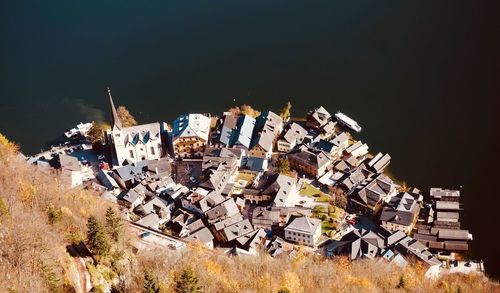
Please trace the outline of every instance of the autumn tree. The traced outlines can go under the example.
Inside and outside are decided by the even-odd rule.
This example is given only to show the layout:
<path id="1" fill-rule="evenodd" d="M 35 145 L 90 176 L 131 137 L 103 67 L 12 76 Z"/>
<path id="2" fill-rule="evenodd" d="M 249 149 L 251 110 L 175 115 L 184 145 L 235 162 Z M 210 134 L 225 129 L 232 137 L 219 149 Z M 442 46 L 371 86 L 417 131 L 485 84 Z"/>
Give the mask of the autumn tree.
<path id="1" fill-rule="evenodd" d="M 88 231 L 87 232 L 87 240 L 86 242 L 89 249 L 93 255 L 99 258 L 105 256 L 109 252 L 110 246 L 106 237 L 104 229 L 102 225 L 95 216 L 90 216 L 88 220 L 87 227 Z"/>
<path id="2" fill-rule="evenodd" d="M 277 164 L 279 173 L 284 174 L 290 174 L 291 172 L 290 164 L 288 159 L 286 157 L 282 157 L 278 159 Z"/>
<path id="3" fill-rule="evenodd" d="M 197 277 L 191 269 L 187 268 L 188 269 L 184 269 L 178 280 L 176 281 L 175 288 L 175 292 L 180 293 L 194 293 L 201 292 L 201 289 L 198 283 L 198 279 Z"/>
<path id="4" fill-rule="evenodd" d="M 280 116 L 285 122 L 288 121 L 291 115 L 291 110 L 292 106 L 290 101 L 288 101 L 286 106 L 283 108 L 282 109 L 279 114 Z"/>
<path id="5" fill-rule="evenodd" d="M 144 269 L 144 281 L 143 288 L 142 292 L 147 293 L 155 293 L 159 292 L 159 287 L 157 283 L 156 279 L 151 271 L 146 269 L 145 271 Z"/>
<path id="6" fill-rule="evenodd" d="M 105 131 L 110 129 L 111 128 L 109 124 L 103 123 L 95 123 L 95 121 L 87 134 L 87 137 L 92 144 L 96 144 L 101 143 L 104 141 L 105 133 Z"/>
<path id="7" fill-rule="evenodd" d="M 123 127 L 127 127 L 134 126 L 138 124 L 134 117 L 128 110 L 125 106 L 119 106 L 117 109 L 117 113 L 121 123 Z"/>
<path id="8" fill-rule="evenodd" d="M 247 115 L 248 115 L 254 118 L 258 117 L 261 113 L 261 112 L 253 108 L 252 106 L 244 104 L 240 108 L 242 114 Z"/>
<path id="9" fill-rule="evenodd" d="M 108 231 L 108 235 L 115 241 L 118 241 L 122 232 L 122 221 L 115 211 L 112 207 L 108 207 L 106 211 L 106 230 Z"/>

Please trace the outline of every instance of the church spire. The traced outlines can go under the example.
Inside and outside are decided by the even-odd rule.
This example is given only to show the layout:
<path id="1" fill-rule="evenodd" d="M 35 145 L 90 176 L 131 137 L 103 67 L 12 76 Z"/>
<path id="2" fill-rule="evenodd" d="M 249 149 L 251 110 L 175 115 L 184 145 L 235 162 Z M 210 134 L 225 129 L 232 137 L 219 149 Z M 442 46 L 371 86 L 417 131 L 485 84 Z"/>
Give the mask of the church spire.
<path id="1" fill-rule="evenodd" d="M 122 125 L 118 115 L 111 95 L 111 91 L 109 87 L 107 89 L 108 93 L 110 106 L 111 112 L 111 120 L 112 124 L 111 127 L 117 126 L 118 128 L 122 128 Z"/>

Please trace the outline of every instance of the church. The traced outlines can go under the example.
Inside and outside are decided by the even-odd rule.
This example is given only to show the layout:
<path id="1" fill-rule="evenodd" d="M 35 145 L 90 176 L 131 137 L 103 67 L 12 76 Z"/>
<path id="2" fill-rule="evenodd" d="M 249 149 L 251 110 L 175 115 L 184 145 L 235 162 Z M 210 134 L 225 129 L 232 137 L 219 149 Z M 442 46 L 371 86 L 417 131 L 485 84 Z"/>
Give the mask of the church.
<path id="1" fill-rule="evenodd" d="M 113 101 L 110 89 L 108 87 L 108 92 L 111 114 L 111 129 L 107 134 L 108 142 L 111 146 L 114 166 L 121 166 L 134 163 L 145 160 L 157 160 L 161 158 L 163 154 L 161 135 L 161 124 L 158 122 L 133 126 L 127 127 L 123 127 Z"/>

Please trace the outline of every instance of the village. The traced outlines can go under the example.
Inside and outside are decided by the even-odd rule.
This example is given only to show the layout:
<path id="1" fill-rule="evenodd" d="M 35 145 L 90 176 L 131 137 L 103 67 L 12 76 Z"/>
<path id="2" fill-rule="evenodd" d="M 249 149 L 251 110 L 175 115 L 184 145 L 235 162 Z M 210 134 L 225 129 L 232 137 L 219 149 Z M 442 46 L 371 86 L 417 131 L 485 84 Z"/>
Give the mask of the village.
<path id="1" fill-rule="evenodd" d="M 390 154 L 370 151 L 367 143 L 355 139 L 361 128 L 354 120 L 339 112 L 332 114 L 322 106 L 310 110 L 305 117 L 291 117 L 289 104 L 279 113 L 233 108 L 219 115 L 192 113 L 179 115 L 171 124 L 160 122 L 127 126 L 119 117 L 111 93 L 108 88 L 111 124 L 97 148 L 86 137 L 93 123 L 82 123 L 65 134 L 68 140 L 65 144 L 26 158 L 27 162 L 49 172 L 55 169 L 63 182 L 72 188 L 89 188 L 98 190 L 103 198 L 117 204 L 128 222 L 135 228 L 141 241 L 139 245 L 161 247 L 175 251 L 186 249 L 186 243 L 197 243 L 210 249 L 219 248 L 229 255 L 257 255 L 265 252 L 273 256 L 293 257 L 299 249 L 326 256 L 345 255 L 351 260 L 366 258 L 387 262 L 403 267 L 419 262 L 426 268 L 426 276 L 433 277 L 449 272 L 484 272 L 483 262 L 468 260 L 466 256 L 473 235 L 460 224 L 460 191 L 439 187 L 422 190 L 399 183 L 384 172 L 391 160 Z"/>

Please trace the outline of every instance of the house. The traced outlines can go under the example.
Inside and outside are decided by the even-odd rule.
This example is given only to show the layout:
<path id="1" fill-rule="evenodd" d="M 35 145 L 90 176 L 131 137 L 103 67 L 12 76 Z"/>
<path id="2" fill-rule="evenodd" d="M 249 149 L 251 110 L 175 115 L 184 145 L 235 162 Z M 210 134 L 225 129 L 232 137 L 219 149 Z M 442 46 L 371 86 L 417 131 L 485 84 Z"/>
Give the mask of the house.
<path id="1" fill-rule="evenodd" d="M 304 173 L 316 178 L 320 178 L 322 176 L 326 173 L 328 167 L 331 166 L 332 162 L 329 156 L 324 152 L 320 152 L 314 153 L 308 150 L 299 150 L 299 151 L 288 154 L 288 161 L 289 159 L 291 169 Z"/>
<path id="2" fill-rule="evenodd" d="M 314 110 L 308 112 L 306 116 L 306 126 L 312 128 L 318 129 L 327 124 L 331 117 L 331 114 L 322 106 L 320 106 L 320 107 Z"/>
<path id="3" fill-rule="evenodd" d="M 364 257 L 372 259 L 376 257 L 384 250 L 386 246 L 384 237 L 370 230 L 362 229 L 356 229 L 342 237 L 340 241 L 333 241 L 329 244 L 325 246 L 325 254 L 328 256 L 343 254 L 348 255 L 350 260 L 353 260 Z"/>
<path id="4" fill-rule="evenodd" d="M 215 138 L 213 139 L 218 141 L 213 144 L 220 147 L 229 147 L 231 140 L 233 136 L 233 132 L 236 127 L 238 120 L 238 116 L 233 113 L 229 112 L 225 112 L 223 115 L 223 121 L 218 128 L 217 132 L 218 136 L 219 137 Z"/>
<path id="5" fill-rule="evenodd" d="M 285 228 L 285 239 L 291 242 L 295 242 L 299 244 L 315 247 L 321 235 L 321 220 L 307 217 L 297 217 L 292 220 Z"/>
<path id="6" fill-rule="evenodd" d="M 223 229 L 223 236 L 222 242 L 229 242 L 236 239 L 237 238 L 245 235 L 253 231 L 254 230 L 252 225 L 248 218 L 228 226 Z"/>
<path id="7" fill-rule="evenodd" d="M 200 229 L 193 232 L 193 233 L 186 237 L 186 240 L 193 242 L 197 242 L 211 249 L 215 248 L 214 247 L 214 237 L 210 230 L 206 227 L 204 225 L 204 227 Z"/>
<path id="8" fill-rule="evenodd" d="M 321 127 L 321 134 L 324 139 L 327 139 L 333 136 L 336 132 L 336 128 L 337 122 L 335 121 L 336 122 L 329 120 L 326 124 Z"/>
<path id="9" fill-rule="evenodd" d="M 146 203 L 137 207 L 136 210 L 140 211 L 144 215 L 148 215 L 154 213 L 158 215 L 158 224 L 160 225 L 171 220 L 171 212 L 173 208 L 173 204 L 170 203 L 159 197 L 155 196 L 150 200 Z"/>
<path id="10" fill-rule="evenodd" d="M 132 210 L 138 206 L 143 202 L 145 198 L 145 194 L 139 192 L 135 189 L 133 188 L 121 193 L 118 198 L 120 202 L 121 202 L 127 207 L 131 210 Z"/>
<path id="11" fill-rule="evenodd" d="M 244 254 L 249 255 L 257 255 L 260 248 L 265 245 L 266 237 L 266 232 L 262 229 L 256 229 L 235 239 L 236 247 L 240 249 Z"/>
<path id="12" fill-rule="evenodd" d="M 290 176 L 283 174 L 279 174 L 274 176 L 268 180 L 272 183 L 262 191 L 262 194 L 269 195 L 273 197 L 273 206 L 278 207 L 283 207 L 289 205 L 289 199 L 294 196 L 297 192 L 296 179 L 294 176 Z"/>
<path id="13" fill-rule="evenodd" d="M 450 201 L 459 201 L 460 195 L 460 191 L 458 190 L 454 190 L 438 188 L 431 188 L 430 190 L 430 194 L 431 198 L 435 200 Z"/>
<path id="14" fill-rule="evenodd" d="M 301 144 L 308 133 L 306 129 L 294 122 L 290 124 L 284 132 L 284 133 L 281 137 L 277 142 L 277 151 L 286 153 L 290 151 L 297 145 Z"/>
<path id="15" fill-rule="evenodd" d="M 381 173 L 387 166 L 390 162 L 391 156 L 388 154 L 383 155 L 383 154 L 379 152 L 375 157 L 368 162 L 368 167 L 373 171 L 376 173 Z"/>
<path id="16" fill-rule="evenodd" d="M 249 153 L 249 157 L 255 157 L 263 159 L 268 159 L 272 156 L 273 146 L 276 137 L 281 131 L 283 126 L 283 122 L 281 118 L 276 114 L 270 111 L 268 111 L 261 114 L 256 120 L 256 124 L 254 130 L 254 139 L 252 140 L 251 147 Z"/>
<path id="17" fill-rule="evenodd" d="M 232 147 L 249 149 L 253 134 L 253 132 L 256 122 L 254 118 L 248 115 L 244 115 L 238 119 L 237 124 L 230 141 L 230 146 Z"/>
<path id="18" fill-rule="evenodd" d="M 176 158 L 202 158 L 209 138 L 209 136 L 211 122 L 210 118 L 201 114 L 187 114 L 179 116 L 175 121 L 174 119 L 172 135 L 172 146 Z"/>
<path id="19" fill-rule="evenodd" d="M 112 147 L 115 161 L 113 165 L 121 166 L 145 160 L 156 160 L 161 158 L 163 154 L 161 135 L 161 126 L 158 122 L 133 126 L 127 127 L 123 126 L 119 118 L 112 98 L 110 89 L 108 87 L 108 94 L 111 112 L 111 121 L 112 129 L 108 131 L 106 136 L 108 142 Z"/>
<path id="20" fill-rule="evenodd" d="M 403 192 L 399 194 L 392 197 L 385 207 L 382 210 L 380 217 L 381 225 L 385 228 L 391 231 L 401 230 L 407 234 L 410 234 L 417 220 L 418 215 L 420 210 L 420 204 L 414 196 L 407 192 Z"/>
<path id="21" fill-rule="evenodd" d="M 271 229 L 274 226 L 280 223 L 281 215 L 281 213 L 279 209 L 273 209 L 262 207 L 256 207 L 253 211 L 251 221 L 254 227 L 257 228 Z"/>
<path id="22" fill-rule="evenodd" d="M 396 191 L 396 184 L 389 178 L 383 174 L 378 174 L 370 180 L 363 184 L 356 187 L 350 194 L 350 199 L 351 203 L 359 209 L 364 211 L 367 213 L 377 213 L 381 209 L 383 201 L 393 196 Z"/>
<path id="23" fill-rule="evenodd" d="M 61 170 L 60 178 L 61 176 L 61 181 L 71 187 L 71 188 L 82 185 L 84 180 L 83 168 L 78 159 L 78 158 L 68 155 L 60 154 L 58 157 L 58 164 Z"/>
<path id="24" fill-rule="evenodd" d="M 368 154 L 368 146 L 366 143 L 364 144 L 360 141 L 358 141 L 345 149 L 345 152 L 356 158 L 364 156 Z"/>
<path id="25" fill-rule="evenodd" d="M 143 174 L 147 168 L 147 161 L 139 161 L 134 163 L 115 168 L 112 176 L 120 186 L 124 189 L 134 186 L 138 183 L 142 181 L 145 177 Z"/>

